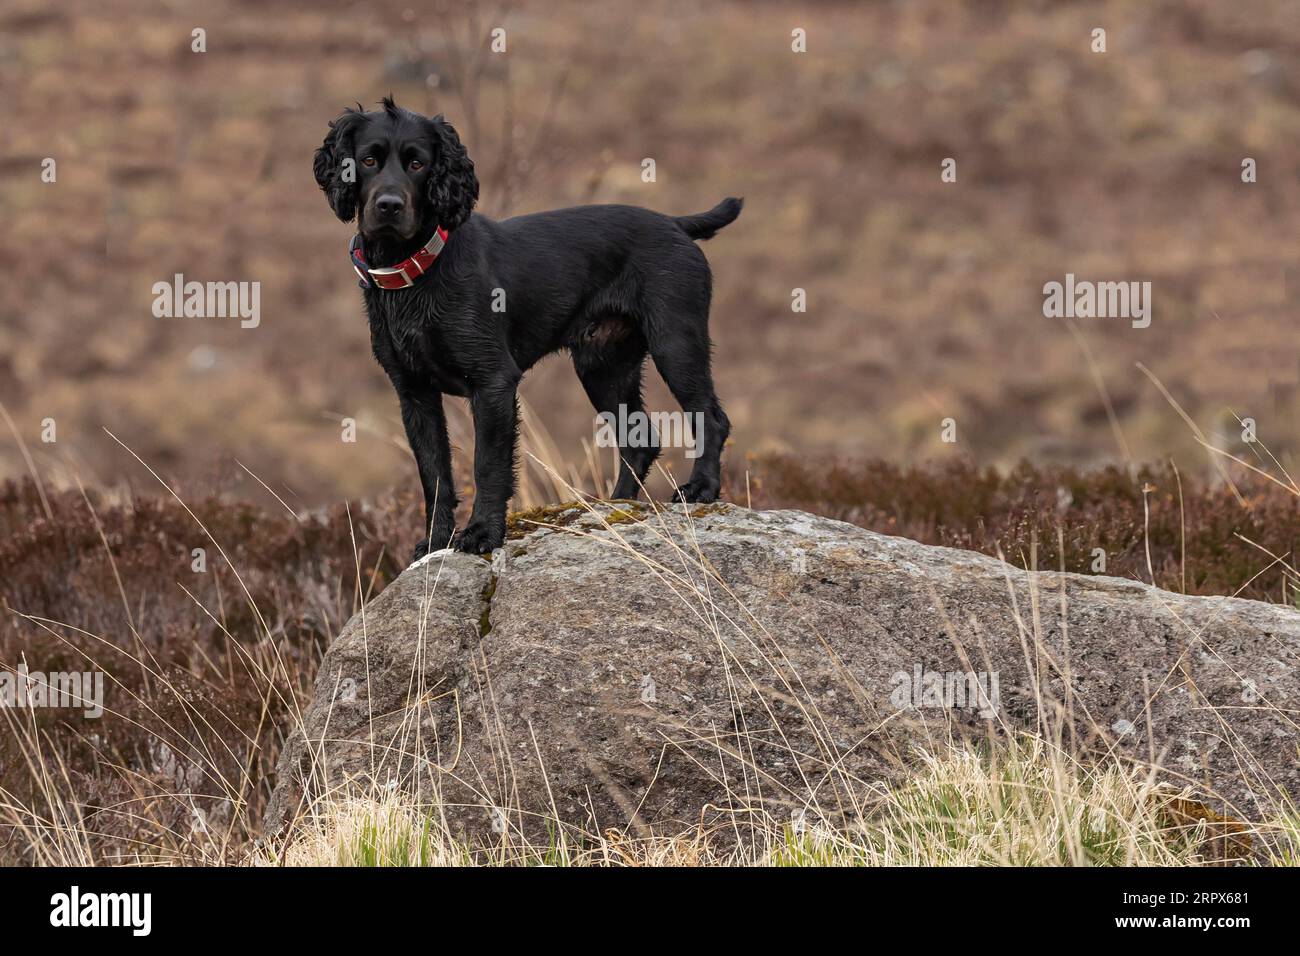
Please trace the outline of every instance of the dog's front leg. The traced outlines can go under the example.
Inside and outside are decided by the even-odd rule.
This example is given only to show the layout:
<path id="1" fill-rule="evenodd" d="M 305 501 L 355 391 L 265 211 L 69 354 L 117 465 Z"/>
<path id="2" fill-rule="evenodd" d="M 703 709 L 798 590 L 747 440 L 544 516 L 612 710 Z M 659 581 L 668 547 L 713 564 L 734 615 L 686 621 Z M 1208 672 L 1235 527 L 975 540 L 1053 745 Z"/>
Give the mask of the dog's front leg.
<path id="1" fill-rule="evenodd" d="M 441 393 L 435 391 L 402 389 L 399 393 L 402 417 L 409 443 L 417 462 L 423 493 L 425 509 L 424 531 L 413 555 L 414 561 L 430 551 L 446 547 L 452 539 L 454 528 L 454 514 L 457 504 L 453 481 L 451 454 Z"/>
<path id="2" fill-rule="evenodd" d="M 521 375 L 515 373 L 493 379 L 491 383 L 475 389 L 470 398 L 474 421 L 476 445 L 474 467 L 476 493 L 469 524 L 457 535 L 455 546 L 458 550 L 478 554 L 488 553 L 504 544 L 507 505 L 514 492 L 514 462 L 517 428 L 517 387 Z"/>

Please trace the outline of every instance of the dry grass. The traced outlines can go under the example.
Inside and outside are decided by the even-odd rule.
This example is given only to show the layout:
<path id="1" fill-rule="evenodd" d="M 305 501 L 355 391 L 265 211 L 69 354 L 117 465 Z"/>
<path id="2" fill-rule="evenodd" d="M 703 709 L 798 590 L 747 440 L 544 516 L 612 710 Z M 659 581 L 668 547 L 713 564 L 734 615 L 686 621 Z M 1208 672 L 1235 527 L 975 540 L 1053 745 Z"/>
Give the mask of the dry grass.
<path id="1" fill-rule="evenodd" d="M 472 846 L 449 833 L 438 806 L 422 805 L 403 791 L 323 800 L 292 841 L 277 851 L 260 850 L 251 857 L 255 865 L 316 866 L 1196 866 L 1223 862 L 1213 856 L 1214 827 L 1204 821 L 1190 823 L 1174 818 L 1167 809 L 1180 799 L 1171 790 L 1155 787 L 1138 769 L 1117 765 L 1090 768 L 1039 738 L 1015 738 L 993 753 L 966 746 L 918 754 L 916 779 L 868 793 L 862 817 L 850 828 L 807 813 L 785 823 L 768 821 L 738 844 L 703 830 L 643 840 L 613 831 L 592 835 L 581 845 L 556 840 L 540 846 L 506 836 L 497 844 Z M 1296 818 L 1272 827 L 1280 848 L 1260 862 L 1296 865 Z M 554 821 L 559 833 L 566 821 Z"/>
<path id="2" fill-rule="evenodd" d="M 1063 745 L 1062 701 L 1040 700 L 1040 736 L 1017 733 L 980 743 L 956 742 L 909 755 L 914 771 L 903 783 L 867 785 L 841 773 L 850 812 L 825 812 L 813 794 L 792 820 L 776 819 L 749 799 L 751 781 L 735 751 L 744 750 L 743 731 L 717 746 L 720 764 L 738 763 L 742 773 L 729 784 L 726 805 L 745 822 L 696 827 L 680 833 L 637 838 L 622 831 L 589 832 L 569 820 L 552 817 L 544 822 L 551 839 L 541 844 L 527 836 L 538 828 L 514 825 L 525 814 L 517 808 L 501 808 L 498 841 L 469 844 L 453 835 L 438 797 L 423 805 L 403 788 L 380 793 L 327 788 L 297 817 L 287 846 L 258 853 L 257 863 L 282 865 L 837 866 L 1194 866 L 1245 863 L 1295 865 L 1299 815 L 1287 795 L 1277 793 L 1273 818 L 1249 823 L 1220 817 L 1191 793 L 1157 781 L 1156 768 L 1131 759 L 1076 755 Z M 599 518 L 612 538 L 592 538 L 593 545 L 627 550 L 705 626 L 714 628 L 735 702 L 756 678 L 727 647 L 722 634 L 740 640 L 780 678 L 791 701 L 802 710 L 805 693 L 796 674 L 784 679 L 779 642 L 742 605 L 740 621 L 722 597 L 728 586 L 708 565 L 690 533 L 672 538 L 657 507 L 643 518 L 674 554 L 662 562 L 636 551 L 620 532 L 621 525 L 580 497 L 576 506 Z M 1032 654 L 1047 655 L 1039 618 L 1022 622 Z M 818 745 L 832 771 L 842 763 L 828 734 Z M 422 759 L 412 752 L 403 786 L 412 789 Z M 561 514 L 566 532 L 590 535 L 566 518 L 572 507 Z"/>
<path id="3" fill-rule="evenodd" d="M 56 300 L 44 269 L 18 270 L 0 303 L 0 416 L 17 441 L 0 447 L 0 473 L 39 476 L 0 491 L 0 668 L 104 669 L 113 706 L 103 721 L 56 713 L 0 711 L 0 863 L 130 865 L 317 861 L 559 863 L 1203 862 L 1208 816 L 1168 819 L 1169 802 L 1130 767 L 1086 764 L 1048 737 L 994 753 L 936 749 L 908 787 L 862 793 L 859 824 L 761 822 L 741 857 L 699 832 L 644 843 L 605 833 L 545 846 L 460 847 L 437 825 L 438 807 L 408 805 L 396 794 L 340 794 L 311 809 L 319 826 L 279 852 L 255 846 L 284 732 L 298 721 L 322 652 L 347 619 L 400 572 L 420 527 L 413 472 L 388 384 L 373 363 L 344 249 L 348 231 L 331 218 L 309 176 L 306 158 L 341 105 L 385 93 L 461 124 L 484 179 L 484 209 L 494 216 L 581 202 L 623 201 L 684 213 L 743 192 L 749 216 L 708 250 L 717 274 L 714 316 L 719 389 L 736 426 L 729 497 L 761 507 L 800 507 L 880 530 L 1087 573 L 1100 546 L 1109 572 L 1196 594 L 1226 593 L 1296 604 L 1297 490 L 1234 468 L 1235 492 L 1192 432 L 1172 427 L 1135 362 L 1151 363 L 1220 446 L 1261 467 L 1258 449 L 1236 441 L 1244 414 L 1275 444 L 1295 445 L 1297 377 L 1289 346 L 1294 313 L 1300 83 L 1282 67 L 1300 48 L 1288 0 L 1237 6 L 1202 0 L 1177 4 L 819 3 L 801 12 L 813 52 L 792 61 L 789 12 L 778 4 L 620 3 L 508 9 L 510 64 L 456 62 L 466 51 L 440 41 L 450 24 L 474 51 L 479 4 L 454 4 L 395 33 L 405 1 L 346 12 L 290 0 L 270 27 L 259 6 L 229 1 L 208 9 L 212 53 L 189 55 L 190 14 L 109 1 L 62 6 L 19 0 L 0 13 L 0 74 L 15 111 L 0 156 L 1 251 L 14 262 L 54 243 L 68 254 Z M 548 466 L 526 465 L 517 508 L 609 488 L 610 462 L 579 442 L 592 413 L 563 361 L 529 375 L 526 446 Z M 1070 328 L 1041 319 L 1040 285 L 1065 273 L 1153 280 L 1158 314 L 1145 333 L 1114 323 Z M 264 282 L 262 326 L 155 320 L 146 290 L 170 275 Z M 1283 801 L 1272 819 L 1253 821 L 1271 862 L 1296 862 L 1297 816 Z M 1112 455 L 1162 464 L 1086 471 L 1050 466 L 991 470 L 1020 458 L 1087 463 Z M 864 447 L 902 462 L 939 458 L 940 465 L 807 464 L 804 452 L 857 456 Z M 449 402 L 460 489 L 469 490 L 468 415 Z M 166 492 L 100 428 L 106 420 L 185 494 Z M 698 613 L 710 616 L 708 575 L 666 576 Z M 1100 17 L 1111 25 L 1112 52 L 1098 59 L 1083 42 Z M 661 183 L 648 188 L 636 174 L 648 151 L 660 162 Z M 1261 181 L 1245 188 L 1237 175 L 1242 156 L 1260 159 Z M 958 156 L 960 186 L 940 184 L 937 163 Z M 59 159 L 58 184 L 36 181 L 43 156 Z M 939 420 L 957 419 L 960 444 L 939 443 Z M 360 441 L 339 442 L 340 417 L 356 417 Z M 44 417 L 58 420 L 58 443 L 36 441 Z M 809 312 L 790 313 L 791 288 L 808 289 Z M 794 451 L 737 466 L 741 452 Z M 190 570 L 195 547 L 208 550 L 208 571 Z M 671 401 L 653 382 L 652 406 Z"/>
<path id="4" fill-rule="evenodd" d="M 1234 466 L 1234 483 L 1190 478 L 1168 463 L 1137 468 L 1114 466 L 1090 469 L 1022 464 L 1006 471 L 979 465 L 968 459 L 920 466 L 901 466 L 887 461 L 808 462 L 786 456 L 759 456 L 750 461 L 748 474 L 728 473 L 728 498 L 760 508 L 789 507 L 837 518 L 873 530 L 935 544 L 1006 555 L 1014 564 L 1025 564 L 1036 547 L 1040 566 L 1086 574 L 1098 573 L 1096 548 L 1105 551 L 1104 574 L 1145 581 L 1182 594 L 1229 594 L 1294 605 L 1300 578 L 1291 570 L 1300 547 L 1300 517 L 1296 490 Z M 1285 560 L 1270 568 L 1272 555 Z"/>
<path id="5" fill-rule="evenodd" d="M 7 769 L 0 793 L 0 858 L 10 863 L 120 865 L 336 862 L 621 865 L 982 863 L 987 864 L 1197 864 L 1235 858 L 1214 848 L 1220 826 L 1213 815 L 1170 811 L 1188 796 L 1154 788 L 1148 769 L 1069 753 L 1054 732 L 984 751 L 957 744 L 914 755 L 916 779 L 892 788 L 844 779 L 855 792 L 851 820 L 821 814 L 813 799 L 799 821 L 752 817 L 742 829 L 707 829 L 643 839 L 552 820 L 552 840 L 539 843 L 507 824 L 500 845 L 465 846 L 452 838 L 436 804 L 418 805 L 398 793 L 332 792 L 304 810 L 298 837 L 287 846 L 259 846 L 260 825 L 283 735 L 301 719 L 321 653 L 348 618 L 405 565 L 398 558 L 418 535 L 418 512 L 406 498 L 304 515 L 258 510 L 218 499 L 129 498 L 53 490 L 42 497 L 31 483 L 8 486 L 0 501 L 0 580 L 8 612 L 0 623 L 0 667 L 26 660 L 46 670 L 100 668 L 109 674 L 109 712 L 99 721 L 59 712 L 1 710 L 0 760 Z M 1150 546 L 1156 567 L 1168 573 L 1173 554 L 1186 554 L 1189 590 L 1240 589 L 1273 562 L 1252 544 L 1235 551 L 1241 567 L 1224 563 L 1212 537 L 1248 530 L 1285 556 L 1298 529 L 1291 490 L 1242 474 L 1237 483 L 1252 506 L 1244 510 L 1219 490 L 1184 482 L 1181 509 L 1132 491 L 1152 478 L 1113 470 L 1090 474 L 1025 468 L 1004 476 L 945 469 L 930 472 L 873 465 L 820 472 L 775 460 L 757 464 L 749 485 L 764 505 L 808 507 L 950 544 L 961 533 L 987 550 L 1003 549 L 1008 535 L 1059 527 L 1063 539 L 1085 541 L 1101 529 Z M 718 631 L 742 633 L 764 660 L 777 661 L 780 646 L 751 613 L 728 619 L 718 601 L 725 587 L 688 539 L 672 541 L 677 565 L 649 568 L 697 619 Z M 1294 863 L 1298 816 L 1282 794 L 1270 818 L 1246 821 L 1256 862 Z M 574 487 L 543 461 L 534 460 L 536 494 L 572 499 Z M 206 575 L 189 571 L 191 547 L 206 545 L 212 562 Z M 1073 489 L 1071 507 L 1054 507 L 1061 485 Z M 1129 559 L 1145 568 L 1147 548 L 1133 545 Z M 735 691 L 754 677 L 737 668 Z M 744 779 L 736 780 L 735 804 L 743 806 Z M 1025 623 L 1028 642 L 1040 640 L 1032 622 Z"/>

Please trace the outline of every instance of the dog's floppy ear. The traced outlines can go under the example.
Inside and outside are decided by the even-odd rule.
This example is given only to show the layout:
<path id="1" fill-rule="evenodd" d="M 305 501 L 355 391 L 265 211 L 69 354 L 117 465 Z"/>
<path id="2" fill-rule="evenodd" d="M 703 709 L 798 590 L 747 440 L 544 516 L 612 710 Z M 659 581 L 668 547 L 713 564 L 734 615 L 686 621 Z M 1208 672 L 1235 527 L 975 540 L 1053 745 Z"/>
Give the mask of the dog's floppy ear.
<path id="1" fill-rule="evenodd" d="M 314 173 L 317 183 L 324 192 L 331 208 L 342 222 L 349 222 L 355 217 L 357 202 L 357 172 L 353 149 L 353 139 L 355 132 L 363 117 L 361 112 L 348 109 L 337 119 L 330 123 L 330 130 L 314 157 Z"/>
<path id="2" fill-rule="evenodd" d="M 428 198 L 439 225 L 448 230 L 455 229 L 469 219 L 479 194 L 479 183 L 474 171 L 474 166 L 452 125 L 439 115 L 429 121 L 432 129 L 432 146 L 435 159 L 428 181 Z"/>

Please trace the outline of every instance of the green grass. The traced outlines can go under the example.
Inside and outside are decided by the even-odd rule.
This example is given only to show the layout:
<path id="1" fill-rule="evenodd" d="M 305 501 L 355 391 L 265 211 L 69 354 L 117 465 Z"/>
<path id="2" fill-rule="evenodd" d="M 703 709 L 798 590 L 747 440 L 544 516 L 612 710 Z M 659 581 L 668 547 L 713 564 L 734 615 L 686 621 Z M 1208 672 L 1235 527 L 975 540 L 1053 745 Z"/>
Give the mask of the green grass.
<path id="1" fill-rule="evenodd" d="M 326 796 L 300 822 L 293 840 L 277 854 L 256 857 L 257 864 L 293 866 L 587 866 L 728 865 L 792 867 L 888 866 L 1195 866 L 1216 863 L 1211 826 L 1172 819 L 1166 808 L 1183 797 L 1166 787 L 1153 787 L 1141 770 L 1118 763 L 1085 767 L 1042 738 L 1023 736 L 990 748 L 960 745 L 943 752 L 918 754 L 916 774 L 905 782 L 864 792 L 860 817 L 834 820 L 809 815 L 797 823 L 760 817 L 742 846 L 716 833 L 692 830 L 637 839 L 611 832 L 577 843 L 559 837 L 556 826 L 545 843 L 530 844 L 504 837 L 497 844 L 472 845 L 450 834 L 436 804 L 418 805 L 409 794 Z M 1271 838 L 1252 862 L 1296 866 L 1300 818 L 1293 814 L 1267 828 Z"/>

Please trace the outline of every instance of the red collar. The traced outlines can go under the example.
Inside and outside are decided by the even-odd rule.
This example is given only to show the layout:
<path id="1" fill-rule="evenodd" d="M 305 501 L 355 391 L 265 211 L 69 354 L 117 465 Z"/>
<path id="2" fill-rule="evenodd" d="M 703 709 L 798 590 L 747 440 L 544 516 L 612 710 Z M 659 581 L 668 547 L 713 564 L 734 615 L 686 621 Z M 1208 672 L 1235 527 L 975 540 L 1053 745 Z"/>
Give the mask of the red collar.
<path id="1" fill-rule="evenodd" d="M 353 237 L 350 247 L 350 257 L 363 289 L 373 285 L 386 290 L 397 290 L 411 287 L 414 283 L 428 268 L 442 251 L 449 234 L 439 225 L 430 240 L 410 257 L 392 267 L 371 269 L 366 262 L 362 250 L 362 239 L 359 234 Z"/>

